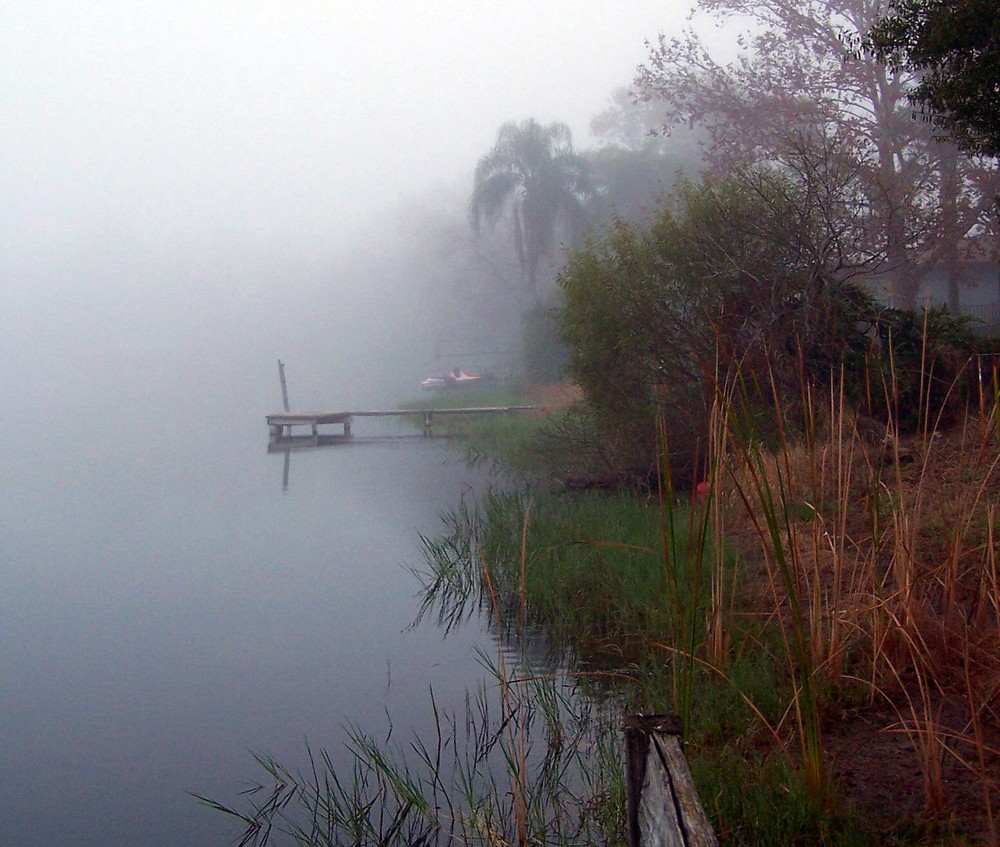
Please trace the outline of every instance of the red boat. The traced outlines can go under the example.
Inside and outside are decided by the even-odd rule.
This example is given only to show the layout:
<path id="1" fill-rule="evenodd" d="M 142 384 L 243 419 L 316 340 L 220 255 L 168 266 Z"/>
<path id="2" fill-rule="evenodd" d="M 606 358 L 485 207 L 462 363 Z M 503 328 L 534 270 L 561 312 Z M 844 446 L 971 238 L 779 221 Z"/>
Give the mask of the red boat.
<path id="1" fill-rule="evenodd" d="M 421 384 L 422 390 L 436 390 L 468 387 L 482 383 L 485 378 L 481 375 L 462 368 L 456 367 L 442 376 L 432 376 L 424 380 Z"/>

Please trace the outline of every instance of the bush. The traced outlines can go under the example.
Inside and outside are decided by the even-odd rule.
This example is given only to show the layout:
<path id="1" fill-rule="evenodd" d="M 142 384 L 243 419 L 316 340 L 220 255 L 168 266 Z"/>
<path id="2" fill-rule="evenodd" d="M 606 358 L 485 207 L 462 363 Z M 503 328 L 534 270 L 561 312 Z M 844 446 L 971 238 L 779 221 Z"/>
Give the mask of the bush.
<path id="1" fill-rule="evenodd" d="M 569 373 L 583 387 L 605 437 L 618 448 L 619 460 L 628 468 L 656 467 L 656 419 L 666 421 L 671 463 L 683 478 L 693 463 L 718 383 L 738 374 L 750 405 L 772 410 L 774 390 L 783 398 L 783 408 L 794 411 L 807 383 L 823 383 L 849 358 L 862 356 L 869 342 L 859 327 L 875 313 L 874 300 L 857 286 L 836 278 L 833 257 L 825 258 L 810 238 L 817 226 L 804 211 L 793 185 L 772 171 L 681 187 L 677 210 L 664 209 L 647 229 L 618 220 L 605 234 L 572 254 L 559 279 L 566 297 L 560 327 L 569 349 Z"/>
<path id="2" fill-rule="evenodd" d="M 879 311 L 872 322 L 871 343 L 862 368 L 851 369 L 847 383 L 851 396 L 859 410 L 871 417 L 885 421 L 891 417 L 896 429 L 902 433 L 951 424 L 976 394 L 979 375 L 971 360 L 976 354 L 992 349 L 992 342 L 978 337 L 971 327 L 972 318 L 951 314 L 943 307 L 917 311 L 885 308 Z"/>

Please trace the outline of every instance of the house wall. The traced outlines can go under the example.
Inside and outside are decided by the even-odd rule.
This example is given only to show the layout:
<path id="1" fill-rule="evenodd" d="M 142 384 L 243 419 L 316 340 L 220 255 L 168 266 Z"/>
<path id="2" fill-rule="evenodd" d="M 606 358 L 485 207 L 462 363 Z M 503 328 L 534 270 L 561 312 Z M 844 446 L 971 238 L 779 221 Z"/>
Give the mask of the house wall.
<path id="1" fill-rule="evenodd" d="M 959 270 L 960 282 L 960 302 L 962 310 L 996 306 L 1000 309 L 1000 266 L 992 263 L 982 262 L 965 265 Z M 943 267 L 937 266 L 927 269 L 921 289 L 921 300 L 928 305 L 940 306 L 948 302 L 948 291 L 947 276 Z"/>

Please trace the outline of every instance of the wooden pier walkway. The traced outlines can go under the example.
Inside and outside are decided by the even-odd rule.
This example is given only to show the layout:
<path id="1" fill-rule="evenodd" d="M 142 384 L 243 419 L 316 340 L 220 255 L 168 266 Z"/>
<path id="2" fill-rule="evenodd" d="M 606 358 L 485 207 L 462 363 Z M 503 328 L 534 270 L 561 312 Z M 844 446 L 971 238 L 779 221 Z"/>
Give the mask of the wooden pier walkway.
<path id="1" fill-rule="evenodd" d="M 489 414 L 509 414 L 533 410 L 532 406 L 494 406 L 483 407 L 432 409 L 374 410 L 331 412 L 287 412 L 273 413 L 266 416 L 271 442 L 275 443 L 292 437 L 292 427 L 309 427 L 313 436 L 319 438 L 319 427 L 325 425 L 338 425 L 343 427 L 343 436 L 349 438 L 352 434 L 351 425 L 354 418 L 367 417 L 423 417 L 424 435 L 430 435 L 434 417 L 443 416 Z"/>

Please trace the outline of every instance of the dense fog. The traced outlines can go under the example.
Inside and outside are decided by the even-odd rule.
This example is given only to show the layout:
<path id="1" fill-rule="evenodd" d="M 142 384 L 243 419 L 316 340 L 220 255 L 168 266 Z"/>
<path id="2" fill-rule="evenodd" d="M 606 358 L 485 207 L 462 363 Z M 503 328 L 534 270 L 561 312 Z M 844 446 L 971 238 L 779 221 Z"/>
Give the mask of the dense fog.
<path id="1" fill-rule="evenodd" d="M 260 411 L 276 404 L 276 358 L 286 360 L 295 405 L 385 402 L 433 365 L 443 340 L 462 342 L 462 311 L 443 307 L 466 294 L 482 299 L 480 279 L 462 291 L 461 262 L 449 266 L 448 250 L 470 240 L 465 213 L 475 165 L 506 120 L 565 120 L 585 144 L 590 120 L 645 57 L 645 44 L 673 20 L 661 3 L 485 3 L 125 3 L 43 2 L 5 5 L 0 43 L 5 133 L 0 141 L 5 211 L 0 223 L 0 276 L 4 300 L 3 378 L 21 410 L 41 402 L 103 404 L 117 396 L 155 403 L 166 385 L 182 386 L 189 397 L 244 385 Z M 503 297 L 497 295 L 498 323 L 507 323 Z"/>
<path id="2" fill-rule="evenodd" d="M 585 148 L 591 122 L 647 55 L 644 42 L 684 15 L 652 0 L 572 2 L 213 2 L 0 0 L 0 392 L 4 398 L 0 524 L 0 751 L 0 843 L 29 847 L 233 843 L 237 828 L 190 797 L 192 790 L 231 800 L 253 770 L 248 750 L 268 750 L 296 761 L 305 738 L 338 750 L 344 724 L 419 726 L 431 684 L 443 704 L 458 703 L 484 673 L 472 648 L 490 641 L 476 625 L 445 643 L 433 623 L 413 629 L 420 533 L 436 533 L 439 516 L 481 481 L 439 442 L 403 435 L 303 454 L 268 454 L 264 415 L 281 408 L 277 361 L 285 362 L 291 405 L 297 409 L 394 407 L 413 399 L 424 376 L 457 365 L 509 372 L 516 356 L 525 291 L 500 230 L 474 235 L 468 215 L 474 169 L 505 121 L 565 121 Z"/>

